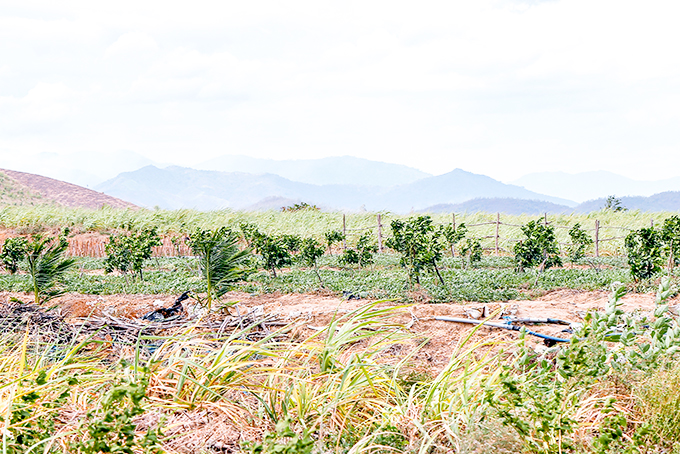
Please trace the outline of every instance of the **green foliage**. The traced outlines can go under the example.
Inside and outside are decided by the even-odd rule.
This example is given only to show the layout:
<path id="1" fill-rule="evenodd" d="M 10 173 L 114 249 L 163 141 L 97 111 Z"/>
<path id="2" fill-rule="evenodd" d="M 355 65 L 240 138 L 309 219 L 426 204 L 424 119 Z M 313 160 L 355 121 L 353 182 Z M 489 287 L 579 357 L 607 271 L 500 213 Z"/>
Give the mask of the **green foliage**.
<path id="1" fill-rule="evenodd" d="M 419 284 L 422 272 L 427 269 L 435 269 L 443 285 L 443 280 L 439 274 L 437 262 L 442 257 L 443 245 L 440 239 L 440 232 L 436 229 L 430 216 L 423 215 L 416 217 L 412 217 L 404 221 L 396 220 L 391 222 L 393 236 L 387 240 L 386 245 L 401 254 L 400 264 L 407 269 L 410 283 L 414 281 Z"/>
<path id="2" fill-rule="evenodd" d="M 257 232 L 254 238 L 253 242 L 256 252 L 261 256 L 264 268 L 268 270 L 272 273 L 273 277 L 277 277 L 276 270 L 292 264 L 292 256 L 280 238 L 274 236 L 270 236 Z"/>
<path id="3" fill-rule="evenodd" d="M 40 446 L 47 442 L 55 433 L 55 421 L 58 416 L 59 409 L 67 402 L 70 392 L 67 387 L 62 393 L 55 398 L 47 400 L 36 391 L 32 391 L 24 394 L 12 404 L 9 425 L 8 436 L 5 442 L 4 452 L 8 454 L 23 454 L 36 446 Z M 46 373 L 42 371 L 30 386 L 38 388 L 46 384 Z M 69 385 L 75 385 L 78 381 L 74 378 L 70 380 Z M 37 452 L 43 452 L 42 448 Z"/>
<path id="4" fill-rule="evenodd" d="M 324 248 L 318 241 L 313 238 L 305 238 L 302 242 L 301 252 L 299 257 L 304 265 L 313 267 L 314 271 L 317 276 L 322 287 L 325 285 L 318 270 L 317 260 L 324 255 Z"/>
<path id="5" fill-rule="evenodd" d="M 83 439 L 72 444 L 71 449 L 80 454 L 116 453 L 125 454 L 133 454 L 140 449 L 145 453 L 162 453 L 158 440 L 161 431 L 149 429 L 143 437 L 136 436 L 136 425 L 132 420 L 137 416 L 144 414 L 142 403 L 146 398 L 146 390 L 148 383 L 148 374 L 143 377 L 139 382 L 127 381 L 115 385 L 105 396 L 101 408 L 88 413 L 84 422 Z"/>
<path id="6" fill-rule="evenodd" d="M 321 209 L 315 205 L 309 204 L 305 202 L 300 202 L 286 207 L 282 207 L 281 210 L 283 212 L 288 212 L 309 211 L 318 211 Z"/>
<path id="7" fill-rule="evenodd" d="M 475 238 L 465 238 L 460 244 L 460 253 L 465 259 L 466 264 L 466 268 L 471 266 L 475 267 L 481 262 L 483 255 L 483 249 L 479 240 Z"/>
<path id="8" fill-rule="evenodd" d="M 468 230 L 464 223 L 462 223 L 455 229 L 452 223 L 451 223 L 441 227 L 441 232 L 446 241 L 451 249 L 453 255 L 454 248 L 457 243 L 464 239 L 468 232 Z"/>
<path id="9" fill-rule="evenodd" d="M 608 211 L 617 212 L 623 212 L 628 210 L 624 207 L 621 200 L 613 195 L 609 195 L 606 200 L 603 209 Z"/>
<path id="10" fill-rule="evenodd" d="M 290 426 L 292 421 L 289 417 L 280 421 L 276 425 L 276 431 L 266 433 L 262 443 L 257 443 L 245 442 L 242 447 L 244 451 L 253 454 L 309 454 L 313 453 L 314 441 L 309 433 L 306 429 L 301 436 L 294 432 Z"/>
<path id="11" fill-rule="evenodd" d="M 329 254 L 332 254 L 331 250 L 333 245 L 337 244 L 345 240 L 345 235 L 340 231 L 334 230 L 324 232 L 324 236 L 328 250 Z"/>
<path id="12" fill-rule="evenodd" d="M 515 259 L 518 268 L 520 272 L 527 268 L 538 266 L 542 269 L 547 269 L 554 266 L 560 266 L 562 263 L 559 254 L 559 250 L 553 226 L 546 225 L 540 220 L 527 222 L 521 229 L 525 237 L 522 241 L 517 242 L 514 247 Z"/>
<path id="13" fill-rule="evenodd" d="M 585 230 L 581 228 L 581 224 L 577 223 L 569 231 L 569 236 L 571 240 L 571 243 L 568 248 L 569 259 L 573 262 L 575 262 L 585 257 L 585 252 L 587 247 L 594 243 L 593 239 L 589 236 Z"/>
<path id="14" fill-rule="evenodd" d="M 341 264 L 350 265 L 358 265 L 362 267 L 372 264 L 374 261 L 374 255 L 377 251 L 377 246 L 372 240 L 371 234 L 367 232 L 360 237 L 357 243 L 356 249 L 350 249 L 345 250 L 339 260 Z"/>
<path id="15" fill-rule="evenodd" d="M 625 243 L 628 259 L 628 263 L 631 269 L 631 274 L 635 280 L 646 279 L 651 277 L 661 270 L 662 260 L 662 251 L 663 245 L 661 233 L 654 229 L 650 227 L 630 232 L 625 239 Z"/>
<path id="16" fill-rule="evenodd" d="M 213 301 L 218 299 L 227 292 L 233 288 L 233 284 L 247 278 L 250 271 L 249 266 L 252 256 L 249 250 L 239 250 L 237 234 L 225 227 L 211 231 L 198 229 L 190 236 L 189 245 L 193 252 L 198 258 L 199 268 L 204 280 L 206 295 L 205 305 L 210 312 Z"/>
<path id="17" fill-rule="evenodd" d="M 105 248 L 107 255 L 105 262 L 105 270 L 108 274 L 114 270 L 118 270 L 124 274 L 130 271 L 138 274 L 139 278 L 143 281 L 143 268 L 144 262 L 152 256 L 152 247 L 161 245 L 162 243 L 155 227 L 149 229 L 145 229 L 137 234 L 133 233 L 113 235 L 109 238 L 109 242 Z"/>
<path id="18" fill-rule="evenodd" d="M 661 232 L 662 239 L 664 243 L 666 255 L 668 256 L 668 262 L 669 272 L 671 272 L 674 266 L 680 261 L 680 257 L 678 257 L 678 250 L 680 247 L 680 216 L 674 215 L 664 220 L 663 226 Z"/>
<path id="19" fill-rule="evenodd" d="M 303 243 L 303 239 L 299 235 L 289 234 L 284 234 L 279 237 L 281 242 L 288 251 L 292 254 L 299 252 L 301 247 Z"/>
<path id="20" fill-rule="evenodd" d="M 65 275 L 75 264 L 75 258 L 63 258 L 68 246 L 68 242 L 65 237 L 66 233 L 57 238 L 38 235 L 26 243 L 25 261 L 26 265 L 26 270 L 30 278 L 30 289 L 34 296 L 34 304 L 42 304 L 65 293 L 64 289 L 61 285 Z"/>
<path id="21" fill-rule="evenodd" d="M 8 270 L 12 275 L 18 271 L 20 263 L 25 257 L 27 245 L 27 239 L 24 237 L 17 237 L 13 238 L 7 238 L 2 247 L 2 251 L 0 254 L 0 261 L 7 271 Z"/>

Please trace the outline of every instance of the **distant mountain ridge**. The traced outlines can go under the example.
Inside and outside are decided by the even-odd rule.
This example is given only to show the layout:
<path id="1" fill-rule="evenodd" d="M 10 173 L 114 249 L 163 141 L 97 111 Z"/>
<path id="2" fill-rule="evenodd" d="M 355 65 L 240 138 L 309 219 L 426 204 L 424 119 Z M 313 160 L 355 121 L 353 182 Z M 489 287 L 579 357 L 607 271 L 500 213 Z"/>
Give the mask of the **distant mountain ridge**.
<path id="1" fill-rule="evenodd" d="M 545 172 L 529 174 L 511 182 L 533 191 L 580 202 L 602 198 L 612 195 L 619 197 L 628 196 L 649 196 L 663 192 L 680 190 L 680 177 L 654 181 L 635 180 L 606 171 L 594 171 L 571 174 L 563 172 Z"/>
<path id="2" fill-rule="evenodd" d="M 302 201 L 329 209 L 407 212 L 442 203 L 459 203 L 477 197 L 510 197 L 543 200 L 559 204 L 576 205 L 573 202 L 532 192 L 520 187 L 505 184 L 483 175 L 478 175 L 458 169 L 443 175 L 424 178 L 411 183 L 387 187 L 329 184 L 318 185 L 296 182 L 273 174 L 255 175 L 238 172 L 225 172 L 198 170 L 175 166 L 162 169 L 152 166 L 148 166 L 133 172 L 126 172 L 98 186 L 97 189 L 147 207 L 157 206 L 168 209 L 191 208 L 206 210 L 225 208 L 244 209 L 273 198 Z"/>
<path id="3" fill-rule="evenodd" d="M 433 175 L 405 165 L 381 162 L 349 156 L 328 157 L 315 159 L 285 160 L 277 160 L 256 158 L 240 155 L 225 155 L 204 162 L 192 167 L 198 170 L 210 170 L 226 172 L 241 172 L 255 175 L 274 174 L 295 182 L 319 185 L 328 185 L 333 184 L 344 185 L 388 187 L 413 182 Z"/>

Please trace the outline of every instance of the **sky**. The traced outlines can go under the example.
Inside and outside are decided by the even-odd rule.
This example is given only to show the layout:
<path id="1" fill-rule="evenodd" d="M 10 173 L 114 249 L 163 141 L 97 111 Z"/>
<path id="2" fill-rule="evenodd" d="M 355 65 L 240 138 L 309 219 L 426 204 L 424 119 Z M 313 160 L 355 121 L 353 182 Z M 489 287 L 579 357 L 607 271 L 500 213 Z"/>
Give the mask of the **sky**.
<path id="1" fill-rule="evenodd" d="M 28 171 L 48 167 L 61 157 L 87 156 L 94 163 L 101 157 L 102 173 L 114 171 L 110 156 L 121 156 L 121 169 L 141 156 L 150 161 L 188 166 L 228 153 L 264 158 L 297 159 L 347 155 L 408 165 L 437 175 L 459 168 L 509 182 L 530 172 L 606 170 L 637 179 L 652 180 L 680 176 L 680 59 L 676 48 L 680 40 L 677 2 L 608 0 L 342 1 L 120 1 L 113 2 L 4 0 L 0 5 L 0 166 Z"/>

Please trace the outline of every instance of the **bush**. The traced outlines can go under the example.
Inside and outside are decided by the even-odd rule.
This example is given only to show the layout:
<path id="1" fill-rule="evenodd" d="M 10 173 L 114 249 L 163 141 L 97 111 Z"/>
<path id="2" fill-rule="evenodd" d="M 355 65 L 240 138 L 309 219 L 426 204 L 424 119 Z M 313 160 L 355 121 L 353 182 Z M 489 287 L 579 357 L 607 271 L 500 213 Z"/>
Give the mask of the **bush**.
<path id="1" fill-rule="evenodd" d="M 5 240 L 0 255 L 0 261 L 7 271 L 14 275 L 18 271 L 20 263 L 25 257 L 27 245 L 27 239 L 23 237 L 17 237 L 15 238 L 9 238 Z"/>
<path id="2" fill-rule="evenodd" d="M 515 244 L 514 249 L 516 264 L 520 272 L 527 268 L 538 266 L 542 269 L 547 269 L 554 266 L 561 266 L 562 262 L 559 256 L 559 250 L 553 227 L 549 225 L 545 225 L 541 220 L 536 221 L 532 221 L 521 227 L 525 239 Z"/>
<path id="3" fill-rule="evenodd" d="M 374 261 L 374 255 L 377 251 L 377 246 L 372 242 L 371 233 L 365 233 L 359 238 L 356 249 L 349 249 L 345 250 L 340 258 L 340 263 L 348 265 L 356 264 L 362 267 L 372 264 Z"/>
<path id="4" fill-rule="evenodd" d="M 436 229 L 430 216 L 424 215 L 410 218 L 404 221 L 396 220 L 391 222 L 393 236 L 387 240 L 386 245 L 401 254 L 400 265 L 407 269 L 410 284 L 414 281 L 419 284 L 422 271 L 429 269 L 435 270 L 442 284 L 444 284 L 436 262 L 442 258 L 443 245 L 440 239 L 441 232 Z"/>
<path id="5" fill-rule="evenodd" d="M 631 274 L 635 280 L 646 279 L 651 277 L 661 270 L 662 260 L 662 251 L 663 245 L 661 233 L 654 229 L 649 227 L 633 231 L 626 236 L 625 241 L 625 245 L 628 257 L 628 263 L 631 269 Z"/>
<path id="6" fill-rule="evenodd" d="M 126 234 L 112 235 L 105 249 L 107 254 L 105 261 L 105 271 L 108 273 L 117 270 L 124 274 L 130 271 L 139 275 L 140 280 L 143 280 L 143 269 L 144 261 L 152 257 L 152 247 L 162 245 L 161 241 L 155 228 L 143 230 L 137 234 L 132 233 Z"/>
<path id="7" fill-rule="evenodd" d="M 587 247 L 594 243 L 592 239 L 583 228 L 582 230 L 580 223 L 576 223 L 569 231 L 569 235 L 571 240 L 571 244 L 568 248 L 569 259 L 573 262 L 575 262 L 585 257 L 585 251 Z"/>

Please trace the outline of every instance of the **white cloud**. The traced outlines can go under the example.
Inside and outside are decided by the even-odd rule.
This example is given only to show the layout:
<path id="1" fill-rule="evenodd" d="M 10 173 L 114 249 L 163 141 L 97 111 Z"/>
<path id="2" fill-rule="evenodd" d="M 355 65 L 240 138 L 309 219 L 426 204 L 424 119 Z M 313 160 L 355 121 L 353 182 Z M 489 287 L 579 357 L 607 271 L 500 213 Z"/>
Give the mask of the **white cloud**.
<path id="1" fill-rule="evenodd" d="M 545 2 L 508 0 L 395 2 L 234 1 L 177 3 L 123 0 L 116 3 L 20 1 L 7 0 L 0 9 L 0 145 L 0 153 L 131 149 L 159 160 L 203 159 L 227 152 L 290 158 L 350 154 L 414 165 L 439 174 L 458 166 L 497 177 L 564 166 L 566 152 L 573 157 L 571 172 L 618 166 L 630 175 L 643 167 L 633 163 L 640 154 L 667 162 L 662 171 L 672 175 L 680 162 L 680 155 L 668 153 L 680 145 L 676 124 L 680 114 L 680 60 L 674 57 L 680 31 L 675 22 L 675 3 L 670 1 L 558 0 Z"/>

